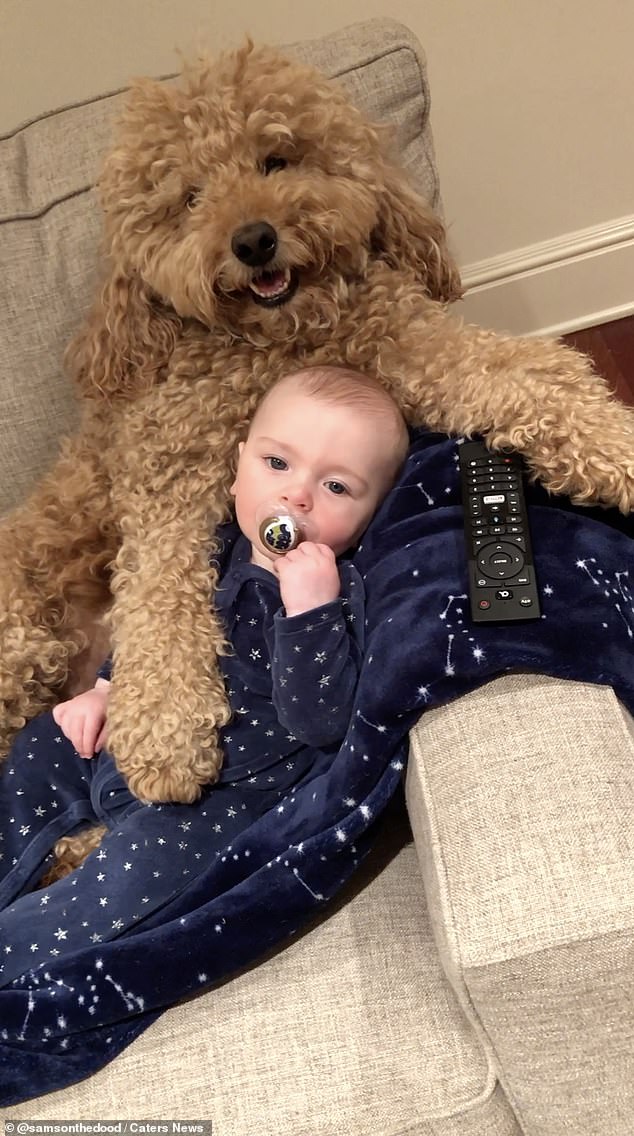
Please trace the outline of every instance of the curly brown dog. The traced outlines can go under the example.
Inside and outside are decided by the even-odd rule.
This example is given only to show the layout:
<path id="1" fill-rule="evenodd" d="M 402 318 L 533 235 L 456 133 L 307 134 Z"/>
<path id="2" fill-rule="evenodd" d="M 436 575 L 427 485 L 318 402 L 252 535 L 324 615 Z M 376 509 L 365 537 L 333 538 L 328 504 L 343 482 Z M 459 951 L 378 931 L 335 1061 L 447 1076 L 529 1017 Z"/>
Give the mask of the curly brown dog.
<path id="1" fill-rule="evenodd" d="M 217 524 L 228 515 L 234 454 L 258 399 L 271 384 L 300 364 L 344 362 L 377 375 L 395 394 L 410 422 L 455 434 L 483 433 L 491 446 L 517 448 L 549 490 L 630 510 L 634 504 L 634 415 L 611 396 L 586 359 L 556 343 L 506 338 L 456 321 L 444 304 L 459 294 L 458 275 L 447 251 L 442 223 L 415 194 L 391 156 L 388 131 L 365 120 L 336 85 L 302 65 L 250 44 L 235 53 L 186 68 L 179 86 L 143 80 L 134 87 L 100 184 L 105 220 L 105 281 L 86 325 L 67 354 L 82 399 L 83 423 L 46 481 L 0 531 L 0 685 L 2 742 L 6 745 L 17 728 L 57 699 L 87 641 L 86 618 L 96 618 L 112 595 L 111 630 L 116 671 L 109 715 L 109 745 L 133 792 L 147 801 L 192 801 L 216 777 L 221 760 L 214 729 L 227 720 L 227 703 L 214 660 L 225 644 L 211 605 L 215 578 L 207 563 Z"/>

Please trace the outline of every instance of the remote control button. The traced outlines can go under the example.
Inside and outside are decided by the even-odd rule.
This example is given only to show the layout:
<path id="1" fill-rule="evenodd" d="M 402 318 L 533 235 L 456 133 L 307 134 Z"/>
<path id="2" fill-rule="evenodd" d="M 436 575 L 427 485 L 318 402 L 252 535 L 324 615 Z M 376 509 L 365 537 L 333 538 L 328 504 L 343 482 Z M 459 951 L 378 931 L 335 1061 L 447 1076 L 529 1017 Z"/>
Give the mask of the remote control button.
<path id="1" fill-rule="evenodd" d="M 508 532 L 512 533 L 523 534 L 523 526 L 515 524 L 508 526 Z"/>
<path id="2" fill-rule="evenodd" d="M 483 494 L 489 492 L 497 495 L 503 493 L 508 494 L 515 489 L 515 485 L 509 482 L 496 480 L 485 485 L 475 487 Z"/>
<path id="3" fill-rule="evenodd" d="M 486 505 L 492 505 L 503 504 L 505 501 L 505 495 L 502 493 L 498 494 L 485 494 L 483 497 L 483 503 Z"/>
<path id="4" fill-rule="evenodd" d="M 497 599 L 502 600 L 508 600 L 512 598 L 513 594 L 512 590 L 508 589 L 498 589 L 495 594 Z"/>
<path id="5" fill-rule="evenodd" d="M 482 610 L 486 610 L 490 608 L 491 604 L 489 600 L 485 599 L 478 600 L 478 607 Z"/>
<path id="6" fill-rule="evenodd" d="M 476 579 L 476 585 L 478 588 L 485 587 L 490 587 L 491 583 L 489 579 L 482 577 Z"/>
<path id="7" fill-rule="evenodd" d="M 482 574 L 494 579 L 505 579 L 517 575 L 522 569 L 524 565 L 524 558 L 517 546 L 509 543 L 498 542 L 491 548 L 487 548 L 478 555 L 477 562 Z"/>
<path id="8" fill-rule="evenodd" d="M 527 596 L 520 597 L 520 605 L 524 607 L 532 606 L 533 602 L 531 598 Z"/>
<path id="9" fill-rule="evenodd" d="M 494 525 L 489 527 L 488 531 L 490 535 L 500 535 L 506 533 L 506 527 L 502 525 Z"/>
<path id="10" fill-rule="evenodd" d="M 489 474 L 475 476 L 475 484 L 485 490 L 491 486 L 500 486 L 503 491 L 506 488 L 514 489 L 517 485 L 517 480 L 516 478 L 497 471 L 493 471 Z"/>

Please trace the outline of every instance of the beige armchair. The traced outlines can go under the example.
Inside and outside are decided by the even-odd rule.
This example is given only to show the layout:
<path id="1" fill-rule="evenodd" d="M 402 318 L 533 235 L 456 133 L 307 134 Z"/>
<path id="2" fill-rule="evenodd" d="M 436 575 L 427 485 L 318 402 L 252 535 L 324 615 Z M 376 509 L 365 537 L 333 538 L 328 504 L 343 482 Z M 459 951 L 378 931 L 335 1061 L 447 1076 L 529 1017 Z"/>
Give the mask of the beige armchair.
<path id="1" fill-rule="evenodd" d="M 264 960 L 211 991 L 171 1009 L 101 1072 L 79 1084 L 6 1110 L 5 1119 L 211 1119 L 215 1136 L 546 1136 L 631 1136 L 634 1125 L 634 724 L 610 689 L 514 673 L 424 716 L 412 734 L 406 785 L 407 813 L 395 803 L 386 819 L 383 838 L 328 917 Z M 61 371 L 62 348 L 83 316 L 93 288 L 100 219 L 91 187 L 120 97 L 115 93 L 44 116 L 0 140 L 0 512 L 19 500 L 52 457 L 74 418 L 72 393 Z M 398 123 L 403 155 L 422 193 L 438 205 L 438 183 L 428 119 L 429 99 L 424 55 L 411 33 L 392 20 L 377 20 L 294 48 L 304 57 L 342 80 L 368 113 Z"/>

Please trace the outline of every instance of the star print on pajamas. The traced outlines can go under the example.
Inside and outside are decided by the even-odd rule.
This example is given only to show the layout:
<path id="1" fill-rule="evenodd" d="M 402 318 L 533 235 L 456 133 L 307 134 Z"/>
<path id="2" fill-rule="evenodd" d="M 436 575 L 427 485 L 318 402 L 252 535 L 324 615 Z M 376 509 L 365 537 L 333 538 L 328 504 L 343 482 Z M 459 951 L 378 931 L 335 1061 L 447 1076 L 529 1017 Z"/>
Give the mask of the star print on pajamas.
<path id="1" fill-rule="evenodd" d="M 0 985 L 6 985 L 28 969 L 92 943 L 105 942 L 140 927 L 153 914 L 165 910 L 196 877 L 212 855 L 220 853 L 232 836 L 250 824 L 280 797 L 276 788 L 270 794 L 227 786 L 209 789 L 197 807 L 182 805 L 147 806 L 132 797 L 106 751 L 91 761 L 89 781 L 81 775 L 86 762 L 77 756 L 70 742 L 63 738 L 60 748 L 60 774 L 57 784 L 58 811 L 52 821 L 42 816 L 26 835 L 13 825 L 15 835 L 4 837 L 10 847 L 19 845 L 20 854 L 0 875 L 0 941 L 4 947 L 0 960 Z M 76 872 L 43 891 L 30 890 L 45 867 L 48 851 L 62 831 L 71 831 L 75 827 L 106 820 L 110 825 L 101 847 L 90 855 Z M 13 776 L 2 781 L 12 789 L 0 797 L 0 828 L 8 809 L 18 817 L 18 808 L 33 809 L 32 793 L 38 791 L 38 766 L 27 762 L 19 735 L 11 754 Z M 58 730 L 50 714 L 29 725 L 30 734 L 35 725 L 43 763 Z M 221 814 L 225 819 L 225 827 L 216 822 Z M 25 789 L 18 798 L 16 784 Z"/>
<path id="2" fill-rule="evenodd" d="M 225 861 L 233 839 L 263 814 L 278 805 L 324 755 L 316 746 L 339 743 L 347 728 L 361 654 L 361 643 L 342 615 L 342 599 L 291 619 L 282 614 L 277 577 L 248 563 L 248 546 L 242 537 L 221 583 L 218 605 L 232 639 L 234 651 L 220 660 L 235 718 L 221 736 L 226 758 L 217 784 L 204 790 L 200 800 L 191 805 L 146 804 L 131 795 L 107 750 L 89 760 L 81 759 L 49 714 L 42 715 L 19 734 L 0 777 L 0 832 L 4 833 L 0 865 L 0 987 L 41 971 L 52 960 L 145 928 L 152 918 L 169 918 L 170 908 L 216 856 Z M 43 892 L 34 889 L 49 864 L 56 839 L 97 823 L 107 825 L 103 842 L 76 871 Z M 355 615 L 362 614 L 362 584 L 353 598 L 344 595 Z M 107 678 L 112 670 L 109 661 L 100 673 Z M 350 571 L 343 581 L 358 582 Z"/>
<path id="3" fill-rule="evenodd" d="M 589 579 L 596 588 L 600 589 L 613 607 L 629 640 L 634 638 L 634 596 L 629 583 L 629 570 L 615 571 L 613 578 L 598 565 L 596 557 L 588 557 L 576 560 L 575 567 L 586 574 Z M 603 629 L 607 629 L 608 623 L 602 622 Z"/>

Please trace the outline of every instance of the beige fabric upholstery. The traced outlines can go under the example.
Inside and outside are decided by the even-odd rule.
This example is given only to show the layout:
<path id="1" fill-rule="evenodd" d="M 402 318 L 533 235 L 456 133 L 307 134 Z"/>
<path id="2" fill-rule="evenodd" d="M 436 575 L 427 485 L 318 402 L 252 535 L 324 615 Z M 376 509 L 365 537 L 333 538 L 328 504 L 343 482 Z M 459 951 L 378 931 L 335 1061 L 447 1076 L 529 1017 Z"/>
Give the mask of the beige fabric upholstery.
<path id="1" fill-rule="evenodd" d="M 464 1009 L 487 1049 L 527 1132 L 629 1136 L 633 1130 L 634 1103 L 634 743 L 631 720 L 610 689 L 522 674 L 502 678 L 460 699 L 450 707 L 429 712 L 414 731 L 407 779 L 408 799 L 434 930 L 444 965 Z"/>
<path id="2" fill-rule="evenodd" d="M 377 849 L 332 916 L 259 965 L 165 1015 L 111 1064 L 83 1083 L 5 1111 L 4 1119 L 212 1118 L 217 1136 L 490 1136 L 624 1136 L 632 1131 L 632 911 L 632 782 L 634 731 L 610 691 L 523 675 L 507 677 L 424 717 L 413 735 L 408 794 L 421 870 L 402 815 L 393 809 Z M 86 310 L 95 283 L 99 217 L 92 185 L 121 96 L 114 94 L 44 116 L 0 141 L 0 512 L 22 497 L 56 452 L 59 436 L 73 426 L 73 397 L 61 371 L 62 349 Z M 428 120 L 429 102 L 423 55 L 414 37 L 400 25 L 381 19 L 296 47 L 296 52 L 342 80 L 367 112 L 396 123 L 405 159 L 420 189 L 437 205 L 438 187 Z"/>

